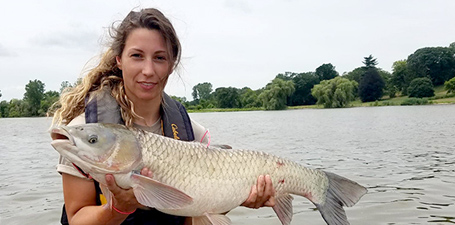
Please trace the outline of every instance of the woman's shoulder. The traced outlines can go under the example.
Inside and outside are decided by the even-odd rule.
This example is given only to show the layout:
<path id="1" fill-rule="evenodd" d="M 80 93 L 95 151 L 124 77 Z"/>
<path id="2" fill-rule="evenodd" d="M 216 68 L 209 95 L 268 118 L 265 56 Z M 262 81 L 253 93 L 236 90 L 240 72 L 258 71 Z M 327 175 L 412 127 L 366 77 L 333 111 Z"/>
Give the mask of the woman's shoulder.
<path id="1" fill-rule="evenodd" d="M 204 143 L 208 143 L 209 138 L 208 137 L 207 135 L 208 129 L 207 129 L 203 126 L 197 122 L 192 119 L 190 119 L 191 121 L 191 125 L 193 129 L 193 133 L 196 141 Z"/>
<path id="2" fill-rule="evenodd" d="M 85 118 L 85 113 L 83 113 L 73 119 L 68 123 L 68 126 L 83 124 L 85 124 L 86 123 Z"/>

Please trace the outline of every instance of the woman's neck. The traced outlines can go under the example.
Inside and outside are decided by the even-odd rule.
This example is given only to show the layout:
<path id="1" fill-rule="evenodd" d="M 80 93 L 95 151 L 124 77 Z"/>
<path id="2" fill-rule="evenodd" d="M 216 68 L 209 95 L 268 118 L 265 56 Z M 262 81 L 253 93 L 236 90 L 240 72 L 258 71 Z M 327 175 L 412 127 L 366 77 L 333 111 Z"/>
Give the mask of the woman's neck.
<path id="1" fill-rule="evenodd" d="M 160 117 L 161 97 L 158 102 L 158 100 L 154 101 L 142 102 L 138 102 L 134 104 L 135 112 L 138 115 L 143 118 L 138 118 L 133 121 L 135 123 L 139 125 L 146 126 L 152 126 Z"/>

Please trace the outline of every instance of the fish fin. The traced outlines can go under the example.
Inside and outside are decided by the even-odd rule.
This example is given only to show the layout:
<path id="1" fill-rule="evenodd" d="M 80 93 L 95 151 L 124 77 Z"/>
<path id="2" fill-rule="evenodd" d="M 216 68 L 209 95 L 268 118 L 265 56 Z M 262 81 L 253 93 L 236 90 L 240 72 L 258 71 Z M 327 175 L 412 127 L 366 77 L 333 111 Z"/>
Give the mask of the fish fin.
<path id="1" fill-rule="evenodd" d="M 283 225 L 289 225 L 291 222 L 293 214 L 293 209 L 292 202 L 293 198 L 291 195 L 287 194 L 288 195 L 277 196 L 276 199 L 276 203 L 273 209 L 277 215 Z"/>
<path id="2" fill-rule="evenodd" d="M 112 198 L 113 196 L 111 192 L 107 187 L 107 186 L 100 183 L 99 186 L 101 190 L 101 191 L 105 198 L 107 202 L 106 207 L 109 207 L 107 208 L 112 209 L 112 205 L 113 203 Z"/>
<path id="3" fill-rule="evenodd" d="M 231 220 L 226 215 L 218 214 L 210 214 L 206 213 L 206 216 L 210 221 L 213 225 L 231 225 Z"/>
<path id="4" fill-rule="evenodd" d="M 212 225 L 212 222 L 205 216 L 201 216 L 197 217 L 192 217 L 192 225 Z"/>
<path id="5" fill-rule="evenodd" d="M 341 207 L 346 206 L 350 207 L 354 205 L 363 195 L 367 193 L 367 189 L 355 182 L 348 179 L 329 172 L 323 172 L 328 176 L 329 184 L 326 196 L 326 201 L 323 203 L 315 203 L 315 204 L 322 215 L 327 224 L 336 224 L 345 225 L 349 224 L 344 209 Z"/>
<path id="6" fill-rule="evenodd" d="M 214 214 L 204 213 L 204 216 L 197 217 L 193 217 L 192 220 L 192 225 L 231 225 L 231 220 L 227 216 L 220 214 Z"/>
<path id="7" fill-rule="evenodd" d="M 170 209 L 176 209 L 184 207 L 193 203 L 193 199 L 183 192 L 173 187 L 139 174 L 133 173 L 132 178 L 134 182 L 133 191 L 135 195 L 138 202 L 144 205 L 155 208 Z"/>
<path id="8" fill-rule="evenodd" d="M 230 145 L 222 144 L 217 145 L 219 144 L 215 145 L 212 145 L 210 146 L 222 149 L 232 149 L 232 147 Z"/>

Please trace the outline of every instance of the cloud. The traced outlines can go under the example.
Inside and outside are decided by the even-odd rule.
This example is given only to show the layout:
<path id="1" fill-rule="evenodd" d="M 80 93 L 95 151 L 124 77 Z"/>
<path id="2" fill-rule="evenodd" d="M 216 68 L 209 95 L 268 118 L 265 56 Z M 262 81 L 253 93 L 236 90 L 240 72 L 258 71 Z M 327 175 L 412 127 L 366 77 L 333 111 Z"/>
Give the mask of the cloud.
<path id="1" fill-rule="evenodd" d="M 0 101 L 6 100 L 8 101 L 14 98 L 18 99 L 22 99 L 23 97 L 24 92 L 25 88 L 25 85 L 17 85 L 13 86 L 8 86 L 0 87 L 0 93 L 3 95 L 0 97 Z"/>
<path id="2" fill-rule="evenodd" d="M 101 41 L 99 37 L 100 37 L 100 32 L 94 31 L 96 30 L 83 29 L 76 27 L 71 27 L 70 29 L 57 31 L 52 32 L 41 35 L 36 36 L 30 40 L 31 44 L 40 46 L 41 47 L 71 48 L 78 49 L 93 51 L 93 49 L 97 49 Z"/>
<path id="3" fill-rule="evenodd" d="M 11 57 L 16 56 L 18 55 L 13 53 L 1 44 L 0 45 L 0 57 Z"/>
<path id="4" fill-rule="evenodd" d="M 246 13 L 251 13 L 252 11 L 251 7 L 250 7 L 246 1 L 240 0 L 226 0 L 224 4 L 226 7 Z"/>

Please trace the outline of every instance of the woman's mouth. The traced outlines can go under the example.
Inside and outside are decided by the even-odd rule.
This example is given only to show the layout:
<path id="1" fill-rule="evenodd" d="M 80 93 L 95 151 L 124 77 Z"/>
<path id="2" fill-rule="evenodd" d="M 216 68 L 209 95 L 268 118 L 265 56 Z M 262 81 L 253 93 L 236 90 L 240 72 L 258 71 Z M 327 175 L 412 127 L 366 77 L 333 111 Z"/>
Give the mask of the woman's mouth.
<path id="1" fill-rule="evenodd" d="M 142 88 L 146 90 L 149 90 L 154 88 L 157 84 L 158 83 L 150 82 L 138 82 L 141 87 Z"/>

